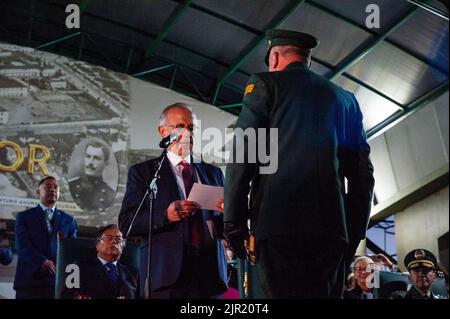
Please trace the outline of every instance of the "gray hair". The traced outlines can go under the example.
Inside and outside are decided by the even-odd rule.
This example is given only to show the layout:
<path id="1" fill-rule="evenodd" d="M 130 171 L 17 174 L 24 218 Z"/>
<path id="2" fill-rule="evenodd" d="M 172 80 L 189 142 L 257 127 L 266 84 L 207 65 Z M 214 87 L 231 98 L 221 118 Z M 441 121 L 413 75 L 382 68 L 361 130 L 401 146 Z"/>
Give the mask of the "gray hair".
<path id="1" fill-rule="evenodd" d="M 159 124 L 160 126 L 165 125 L 168 112 L 173 109 L 178 108 L 184 109 L 189 111 L 192 115 L 193 120 L 194 124 L 197 120 L 196 116 L 191 107 L 184 103 L 178 102 L 171 105 L 170 105 L 163 109 L 160 115 L 160 120 Z"/>
<path id="2" fill-rule="evenodd" d="M 353 267 L 352 268 L 358 263 L 356 262 L 363 261 L 367 264 L 367 265 L 372 264 L 375 262 L 369 257 L 365 256 L 361 256 L 357 258 L 356 258 L 353 263 Z"/>

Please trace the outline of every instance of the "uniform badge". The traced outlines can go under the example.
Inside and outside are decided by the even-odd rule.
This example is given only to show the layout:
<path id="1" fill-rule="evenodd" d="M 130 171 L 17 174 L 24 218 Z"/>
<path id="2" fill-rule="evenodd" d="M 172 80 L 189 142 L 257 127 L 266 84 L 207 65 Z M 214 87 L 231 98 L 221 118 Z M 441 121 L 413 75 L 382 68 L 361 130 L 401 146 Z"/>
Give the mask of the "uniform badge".
<path id="1" fill-rule="evenodd" d="M 252 92 L 254 88 L 254 84 L 249 84 L 245 89 L 244 97 L 245 96 L 248 94 L 252 93 Z"/>
<path id="2" fill-rule="evenodd" d="M 419 249 L 415 251 L 414 256 L 417 259 L 423 259 L 425 256 L 425 252 L 421 249 Z"/>

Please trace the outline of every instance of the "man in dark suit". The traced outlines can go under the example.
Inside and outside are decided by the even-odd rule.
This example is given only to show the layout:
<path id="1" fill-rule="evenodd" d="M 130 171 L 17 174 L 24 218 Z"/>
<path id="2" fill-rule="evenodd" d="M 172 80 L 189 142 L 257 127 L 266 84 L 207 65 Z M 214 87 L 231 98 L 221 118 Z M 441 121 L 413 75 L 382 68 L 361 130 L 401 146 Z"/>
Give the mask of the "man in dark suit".
<path id="1" fill-rule="evenodd" d="M 39 197 L 40 204 L 34 208 L 18 213 L 16 218 L 15 229 L 15 237 L 18 260 L 14 284 L 17 299 L 54 299 L 55 269 L 57 242 L 57 237 L 61 237 L 76 238 L 77 225 L 73 217 L 55 207 L 60 194 L 59 184 L 53 176 L 48 176 L 39 181 L 37 193 Z"/>
<path id="2" fill-rule="evenodd" d="M 278 156 L 271 156 L 278 160 L 278 169 L 270 174 L 263 173 L 267 165 L 258 161 L 252 163 L 249 159 L 254 155 L 249 152 L 249 138 L 235 139 L 233 152 L 244 152 L 245 163 L 231 163 L 226 167 L 224 233 L 238 257 L 244 257 L 243 241 L 247 233 L 247 219 L 251 218 L 251 227 L 256 236 L 257 268 L 267 297 L 278 298 L 339 298 L 342 294 L 344 279 L 343 257 L 352 257 L 360 240 L 365 237 L 374 183 L 372 165 L 369 158 L 370 150 L 362 124 L 362 115 L 355 96 L 309 70 L 312 48 L 318 45 L 318 40 L 311 35 L 286 30 L 273 30 L 268 32 L 269 48 L 266 56 L 269 72 L 254 74 L 249 80 L 243 100 L 243 107 L 236 124 L 236 128 L 255 130 L 258 142 L 263 138 L 269 142 L 269 128 L 278 129 Z M 251 183 L 250 205 L 247 199 Z M 348 187 L 345 191 L 344 176 L 348 182 Z"/>
<path id="3" fill-rule="evenodd" d="M 226 264 L 224 250 L 221 240 L 222 234 L 222 215 L 215 211 L 200 210 L 195 202 L 186 200 L 194 182 L 218 186 L 223 186 L 223 175 L 220 169 L 205 163 L 193 163 L 191 153 L 193 142 L 192 134 L 194 127 L 192 110 L 184 104 L 179 103 L 166 107 L 162 112 L 158 129 L 162 139 L 177 131 L 178 139 L 168 147 L 167 158 L 163 161 L 158 182 L 158 193 L 153 205 L 151 260 L 151 298 L 175 299 L 192 298 L 207 298 L 216 296 L 226 290 Z M 119 217 L 119 225 L 122 232 L 126 233 L 133 215 L 137 208 L 153 177 L 160 158 L 135 165 L 129 168 L 127 186 Z M 131 236 L 141 236 L 145 239 L 141 252 L 141 283 L 142 287 L 147 274 L 149 208 L 149 201 L 147 198 L 133 225 Z"/>
<path id="4" fill-rule="evenodd" d="M 119 262 L 125 244 L 125 240 L 117 225 L 111 224 L 99 229 L 97 236 L 97 242 L 96 246 L 97 254 L 96 258 L 89 259 L 78 264 L 80 277 L 80 283 L 79 287 L 68 287 L 67 282 L 62 294 L 62 298 L 67 299 L 136 299 L 139 295 L 139 282 L 138 271 Z"/>

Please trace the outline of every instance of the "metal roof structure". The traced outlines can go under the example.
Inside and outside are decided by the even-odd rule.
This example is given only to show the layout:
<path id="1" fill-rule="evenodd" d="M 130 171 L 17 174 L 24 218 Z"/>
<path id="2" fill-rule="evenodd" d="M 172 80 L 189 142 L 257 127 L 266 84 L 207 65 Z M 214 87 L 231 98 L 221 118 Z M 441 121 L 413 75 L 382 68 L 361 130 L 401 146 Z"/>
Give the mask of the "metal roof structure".
<path id="1" fill-rule="evenodd" d="M 310 33 L 319 38 L 322 44 L 313 51 L 312 69 L 356 94 L 365 118 L 364 124 L 369 136 L 373 137 L 418 110 L 430 101 L 448 90 L 449 46 L 448 0 L 262 0 L 12 0 L 0 0 L 0 41 L 36 48 L 95 64 L 170 88 L 237 115 L 240 111 L 243 92 L 250 73 L 266 71 L 264 60 L 266 48 L 265 31 L 274 28 L 290 29 Z M 78 4 L 81 12 L 80 29 L 66 29 L 66 6 L 71 3 Z M 370 5 L 376 5 L 379 10 L 379 28 L 371 28 L 365 24 L 372 11 Z"/>

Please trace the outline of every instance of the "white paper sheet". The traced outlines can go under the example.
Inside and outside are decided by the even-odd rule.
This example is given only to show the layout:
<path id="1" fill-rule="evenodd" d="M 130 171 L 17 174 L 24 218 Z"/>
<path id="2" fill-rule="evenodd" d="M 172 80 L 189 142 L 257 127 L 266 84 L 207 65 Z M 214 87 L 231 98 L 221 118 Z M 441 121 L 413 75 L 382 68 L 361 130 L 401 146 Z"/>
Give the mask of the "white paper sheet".
<path id="1" fill-rule="evenodd" d="M 206 185 L 197 183 L 194 183 L 187 200 L 194 201 L 199 204 L 202 209 L 211 210 L 216 210 L 216 206 L 219 200 L 224 198 L 224 194 L 223 187 L 217 186 Z"/>

